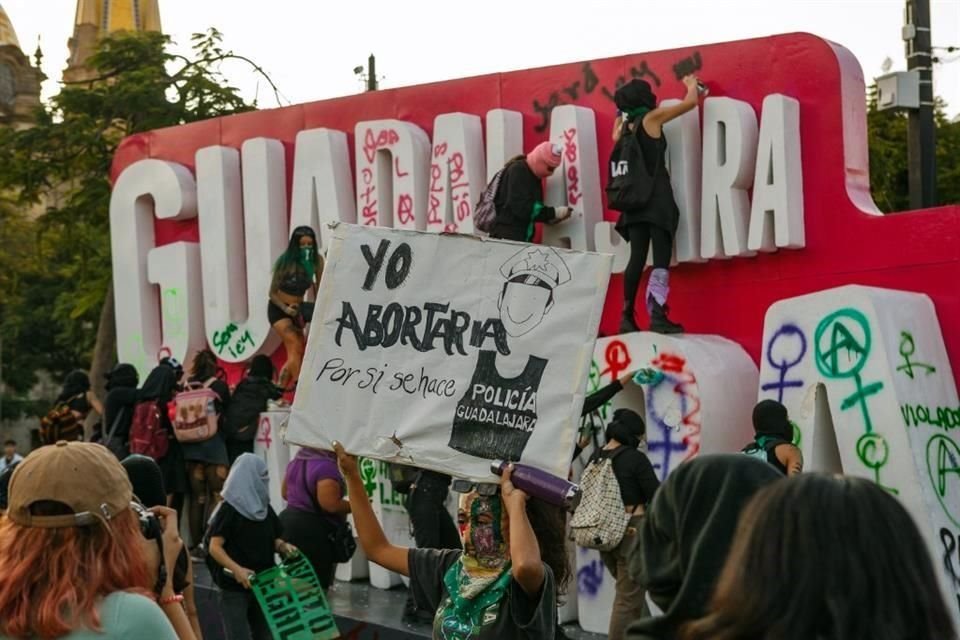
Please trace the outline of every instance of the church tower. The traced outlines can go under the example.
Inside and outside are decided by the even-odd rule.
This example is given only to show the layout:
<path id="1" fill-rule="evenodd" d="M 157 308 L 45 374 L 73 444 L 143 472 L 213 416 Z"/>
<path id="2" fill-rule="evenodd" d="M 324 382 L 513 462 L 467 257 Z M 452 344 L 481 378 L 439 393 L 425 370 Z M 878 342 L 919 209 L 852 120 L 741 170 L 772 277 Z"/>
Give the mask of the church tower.
<path id="1" fill-rule="evenodd" d="M 40 106 L 41 83 L 44 77 L 39 68 L 39 46 L 37 53 L 37 66 L 32 65 L 20 47 L 16 33 L 10 20 L 4 9 L 0 5 L 0 127 L 28 128 L 34 121 L 34 110 Z"/>
<path id="2" fill-rule="evenodd" d="M 94 52 L 97 42 L 102 38 L 118 32 L 161 32 L 161 27 L 158 0 L 77 0 L 74 32 L 68 43 L 70 54 L 67 68 L 64 72 L 62 80 L 66 83 L 86 82 L 95 78 L 91 70 L 86 66 L 86 62 Z"/>

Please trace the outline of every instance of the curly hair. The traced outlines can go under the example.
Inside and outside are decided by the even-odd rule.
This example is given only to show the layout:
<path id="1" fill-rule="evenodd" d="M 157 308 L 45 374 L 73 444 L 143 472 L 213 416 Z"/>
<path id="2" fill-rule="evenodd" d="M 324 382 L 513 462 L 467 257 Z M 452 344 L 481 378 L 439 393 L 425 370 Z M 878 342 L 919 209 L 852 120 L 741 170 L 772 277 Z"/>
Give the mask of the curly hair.
<path id="1" fill-rule="evenodd" d="M 128 509 L 112 519 L 109 531 L 104 525 L 43 529 L 23 527 L 8 519 L 0 520 L 0 606 L 0 636 L 15 637 L 59 638 L 81 627 L 99 631 L 101 623 L 97 608 L 100 599 L 114 592 L 126 591 L 148 595 L 151 587 L 146 557 L 137 541 L 140 537 L 138 518 Z M 42 510 L 50 515 L 64 513 L 61 503 L 40 503 L 34 507 L 59 507 Z"/>
<path id="2" fill-rule="evenodd" d="M 537 539 L 542 560 L 553 572 L 558 597 L 566 592 L 571 576 L 571 571 L 566 544 L 566 515 L 562 508 L 554 506 L 536 498 L 531 497 L 527 502 L 526 513 Z"/>

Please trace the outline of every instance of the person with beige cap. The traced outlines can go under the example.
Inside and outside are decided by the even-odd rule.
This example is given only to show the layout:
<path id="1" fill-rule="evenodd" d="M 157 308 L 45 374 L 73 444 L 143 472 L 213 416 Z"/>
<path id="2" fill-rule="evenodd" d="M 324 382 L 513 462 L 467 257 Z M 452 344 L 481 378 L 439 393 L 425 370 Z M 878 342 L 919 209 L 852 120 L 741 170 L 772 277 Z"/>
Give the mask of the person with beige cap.
<path id="1" fill-rule="evenodd" d="M 10 479 L 8 509 L 0 525 L 0 640 L 40 637 L 76 640 L 125 638 L 194 639 L 180 596 L 173 591 L 172 574 L 163 568 L 173 566 L 182 544 L 178 534 L 176 512 L 161 506 L 149 510 L 161 523 L 162 556 L 155 541 L 147 540 L 141 532 L 140 516 L 126 471 L 106 448 L 98 444 L 62 441 L 36 450 L 20 463 Z M 159 599 L 152 596 L 154 585 L 161 585 Z"/>

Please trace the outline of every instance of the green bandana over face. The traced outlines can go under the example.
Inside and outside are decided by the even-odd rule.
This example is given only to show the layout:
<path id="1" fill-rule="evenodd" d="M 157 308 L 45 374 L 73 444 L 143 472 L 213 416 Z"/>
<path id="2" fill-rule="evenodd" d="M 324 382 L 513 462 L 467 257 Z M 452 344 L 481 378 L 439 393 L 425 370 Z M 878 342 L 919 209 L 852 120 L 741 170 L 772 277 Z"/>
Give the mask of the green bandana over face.
<path id="1" fill-rule="evenodd" d="M 300 248 L 300 262 L 307 273 L 311 280 L 313 280 L 315 276 L 315 248 L 311 246 Z"/>

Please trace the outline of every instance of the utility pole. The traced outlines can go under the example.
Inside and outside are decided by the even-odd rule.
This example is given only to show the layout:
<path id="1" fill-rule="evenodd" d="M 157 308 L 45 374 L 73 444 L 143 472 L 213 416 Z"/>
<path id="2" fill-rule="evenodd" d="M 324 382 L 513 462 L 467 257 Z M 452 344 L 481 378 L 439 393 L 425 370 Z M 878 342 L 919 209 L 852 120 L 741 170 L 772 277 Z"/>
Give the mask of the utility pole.
<path id="1" fill-rule="evenodd" d="M 376 74 L 375 61 L 375 56 L 371 53 L 368 58 L 367 79 L 367 91 L 374 91 L 378 90 L 378 82 Z"/>
<path id="2" fill-rule="evenodd" d="M 916 71 L 919 76 L 919 107 L 908 112 L 908 143 L 909 195 L 911 209 L 934 207 L 937 203 L 936 184 L 936 132 L 934 118 L 933 67 L 931 37 L 931 17 L 929 0 L 906 0 L 905 19 L 903 38 L 906 44 L 907 71 Z"/>

